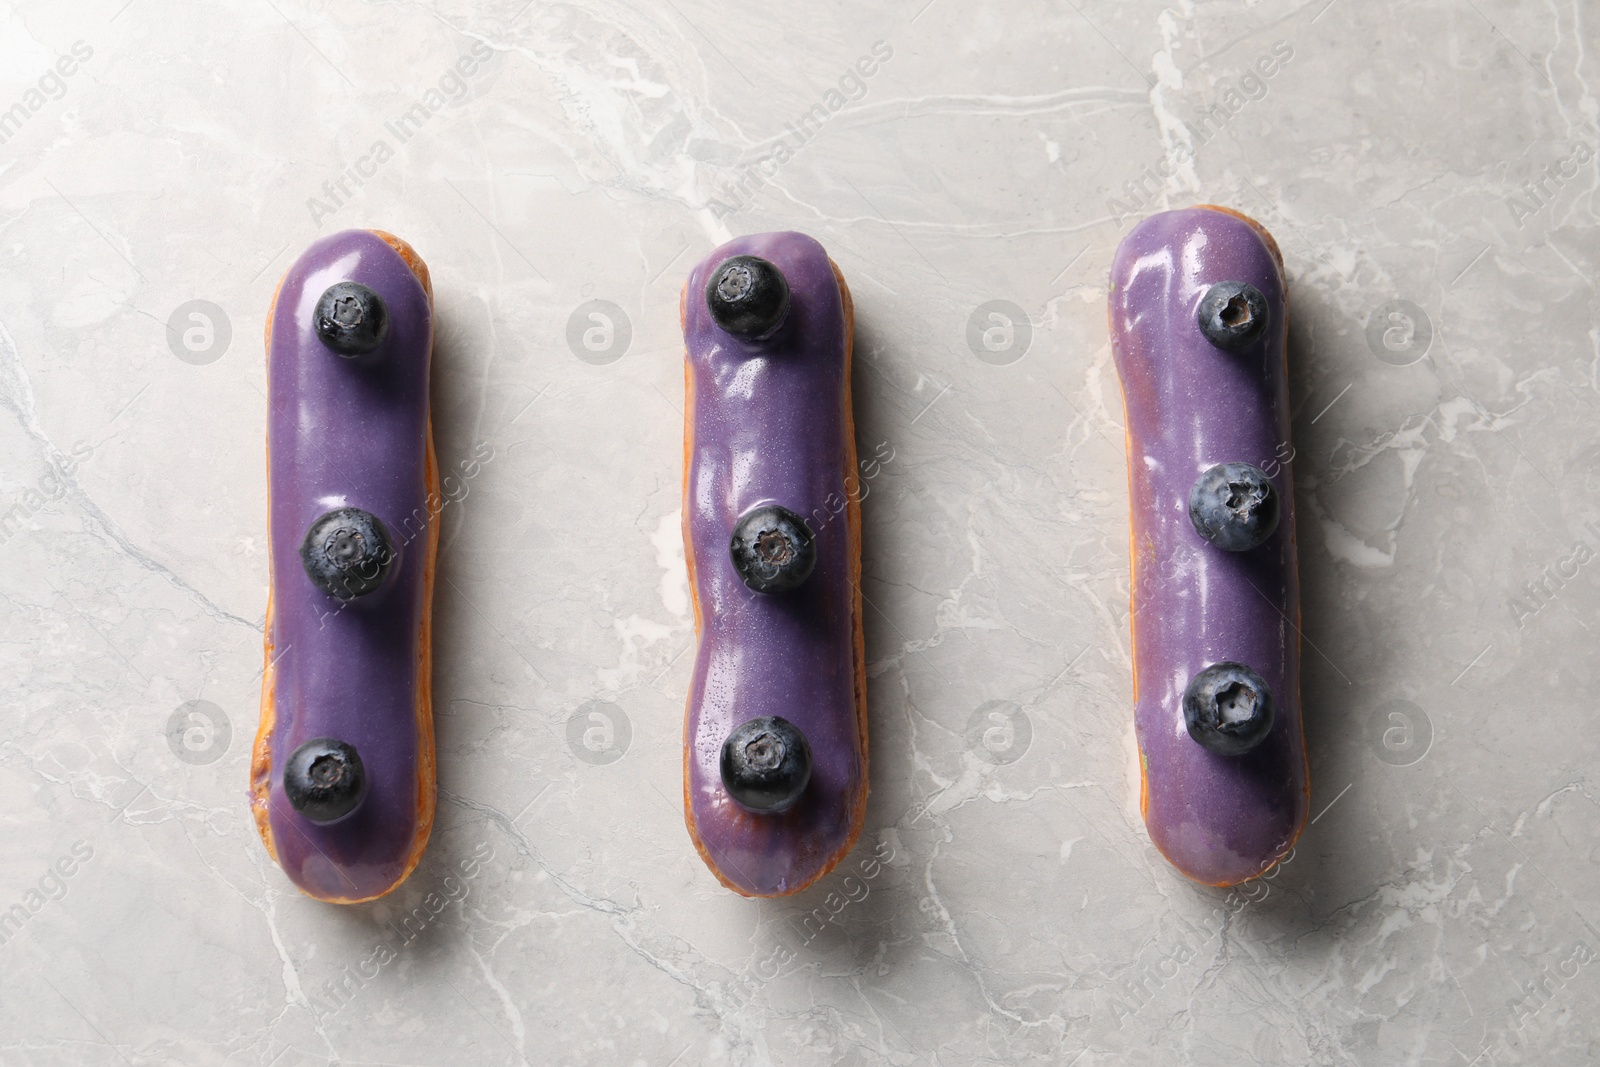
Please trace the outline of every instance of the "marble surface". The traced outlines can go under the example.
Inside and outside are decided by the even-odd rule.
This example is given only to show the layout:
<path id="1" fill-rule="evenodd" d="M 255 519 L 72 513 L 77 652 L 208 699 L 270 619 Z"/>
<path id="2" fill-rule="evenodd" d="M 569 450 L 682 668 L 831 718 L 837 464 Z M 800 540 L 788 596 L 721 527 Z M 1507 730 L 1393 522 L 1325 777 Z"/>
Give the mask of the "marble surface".
<path id="1" fill-rule="evenodd" d="M 0 741 L 0 1062 L 7 1064 L 1588 1064 L 1600 1060 L 1600 734 L 1593 698 L 1600 585 L 1597 14 L 1579 1 L 980 3 L 970 0 L 736 9 L 697 0 L 627 3 L 20 0 L 0 14 Z M 691 263 L 732 234 L 802 229 L 827 245 L 855 292 L 857 442 L 875 466 L 863 505 L 873 775 L 866 834 L 844 867 L 799 898 L 752 902 L 723 891 L 692 850 L 682 822 L 680 728 L 693 639 L 679 530 L 683 385 L 677 294 Z M 1245 210 L 1274 231 L 1287 258 L 1313 824 L 1274 877 L 1233 892 L 1190 885 L 1151 848 L 1137 814 L 1127 607 L 1127 501 L 1120 398 L 1106 337 L 1106 266 L 1130 223 L 1152 211 L 1210 200 Z M 245 803 L 267 584 L 262 324 L 277 277 L 313 237 L 343 227 L 387 228 L 411 241 L 431 266 L 439 305 L 434 414 L 444 470 L 487 456 L 445 509 L 435 613 L 440 809 L 431 849 L 410 881 L 385 901 L 343 909 L 302 898 L 264 854 Z"/>

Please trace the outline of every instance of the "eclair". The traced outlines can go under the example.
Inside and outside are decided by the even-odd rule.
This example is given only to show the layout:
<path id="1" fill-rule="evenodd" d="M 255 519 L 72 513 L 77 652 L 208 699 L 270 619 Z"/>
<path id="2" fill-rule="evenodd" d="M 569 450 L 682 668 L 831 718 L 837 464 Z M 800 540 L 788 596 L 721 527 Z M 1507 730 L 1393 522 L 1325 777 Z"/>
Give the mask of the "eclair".
<path id="1" fill-rule="evenodd" d="M 1226 887 L 1263 874 L 1288 853 L 1306 823 L 1310 778 L 1300 707 L 1300 592 L 1297 569 L 1287 376 L 1285 274 L 1276 242 L 1258 223 L 1226 208 L 1206 206 L 1160 213 L 1140 222 L 1115 250 L 1108 320 L 1124 398 L 1131 515 L 1131 612 L 1136 736 L 1140 753 L 1140 809 L 1153 843 L 1180 872 L 1201 883 Z"/>
<path id="2" fill-rule="evenodd" d="M 852 848 L 863 826 L 868 788 L 866 694 L 860 583 L 860 517 L 850 380 L 854 309 L 844 279 L 819 243 L 804 234 L 789 232 L 740 237 L 716 249 L 693 269 L 683 290 L 680 314 L 687 348 L 683 528 L 698 644 L 687 703 L 684 739 L 684 809 L 690 838 L 712 872 L 728 889 L 751 897 L 794 894 L 828 873 Z"/>
<path id="3" fill-rule="evenodd" d="M 435 809 L 435 761 L 431 693 L 431 609 L 440 499 L 430 417 L 429 384 L 433 333 L 431 287 L 427 267 L 407 243 L 379 231 L 349 230 L 317 240 L 291 265 L 275 294 L 266 327 L 268 382 L 267 458 L 270 588 L 265 625 L 261 720 L 252 755 L 251 806 L 267 851 L 300 890 L 335 904 L 368 901 L 394 890 L 417 865 L 429 839 Z"/>

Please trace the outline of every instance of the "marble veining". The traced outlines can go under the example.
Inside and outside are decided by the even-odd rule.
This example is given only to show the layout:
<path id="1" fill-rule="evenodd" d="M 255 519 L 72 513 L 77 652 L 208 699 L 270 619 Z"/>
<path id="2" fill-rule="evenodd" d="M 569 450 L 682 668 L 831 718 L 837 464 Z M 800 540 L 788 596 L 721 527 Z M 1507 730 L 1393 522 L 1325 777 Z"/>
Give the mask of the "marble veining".
<path id="1" fill-rule="evenodd" d="M 1600 106 L 1596 14 L 1582 3 L 1175 2 L 764 7 L 439 1 L 208 6 L 153 0 L 68 5 L 22 0 L 0 12 L 0 836 L 0 1064 L 564 1064 L 1585 1065 L 1600 1061 L 1600 733 L 1592 703 L 1600 587 Z M 695 655 L 682 541 L 683 357 L 677 298 L 691 266 L 731 237 L 787 229 L 814 236 L 850 279 L 872 789 L 862 838 L 836 870 L 793 899 L 746 900 L 720 887 L 685 837 L 681 804 L 683 711 Z M 349 228 L 382 228 L 410 241 L 432 270 L 436 313 L 431 398 L 443 498 L 433 624 L 439 801 L 431 845 L 408 882 L 381 901 L 341 908 L 302 897 L 263 852 L 246 797 L 268 573 L 263 328 L 276 280 L 313 241 Z M 1235 206 L 1273 231 L 1287 264 L 1290 462 L 1298 518 L 1303 714 L 1312 786 L 1306 832 L 1270 877 L 1228 891 L 1194 886 L 1159 856 L 1139 819 L 1128 610 L 1128 497 L 1121 396 L 1107 332 L 1108 272 L 1115 246 L 1143 217 L 1202 202 Z"/>

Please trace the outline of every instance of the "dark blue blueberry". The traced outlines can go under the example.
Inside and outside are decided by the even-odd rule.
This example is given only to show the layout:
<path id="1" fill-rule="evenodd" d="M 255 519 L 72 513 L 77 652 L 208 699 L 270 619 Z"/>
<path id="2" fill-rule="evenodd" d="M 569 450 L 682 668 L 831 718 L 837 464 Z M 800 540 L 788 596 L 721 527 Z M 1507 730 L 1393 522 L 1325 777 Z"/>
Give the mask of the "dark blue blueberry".
<path id="1" fill-rule="evenodd" d="M 340 508 L 325 513 L 312 523 L 301 546 L 300 555 L 306 575 L 322 591 L 343 600 L 360 597 L 379 588 L 392 568 L 396 554 L 386 528 L 376 516 L 358 508 Z"/>
<path id="2" fill-rule="evenodd" d="M 1280 500 L 1276 489 L 1263 470 L 1251 464 L 1234 462 L 1215 465 L 1203 472 L 1192 487 L 1189 499 L 1189 515 L 1196 531 L 1209 542 L 1226 551 L 1241 552 L 1255 548 L 1268 539 L 1277 527 L 1280 517 Z"/>
<path id="3" fill-rule="evenodd" d="M 319 299 L 314 314 L 315 329 L 322 341 L 331 349 L 342 356 L 353 357 L 371 352 L 381 344 L 387 334 L 388 314 L 382 298 L 372 289 L 354 282 L 340 282 L 328 288 Z"/>
<path id="4" fill-rule="evenodd" d="M 1192 678 L 1183 695 L 1184 720 L 1190 736 L 1209 751 L 1224 756 L 1236 756 L 1248 752 L 1264 740 L 1272 728 L 1275 716 L 1273 696 L 1264 679 L 1250 667 L 1234 662 L 1221 662 L 1207 667 Z"/>
<path id="5" fill-rule="evenodd" d="M 361 759 L 353 746 L 333 738 L 319 737 L 303 743 L 292 752 L 284 766 L 283 785 L 285 796 L 296 811 L 314 823 L 331 823 L 348 815 L 360 805 L 367 792 L 367 779 Z"/>
<path id="6" fill-rule="evenodd" d="M 725 260 L 712 274 L 706 289 L 706 301 L 713 320 L 726 331 L 747 340 L 761 340 L 775 332 L 785 319 L 790 306 L 790 289 L 781 271 L 769 261 L 750 255 L 738 255 Z"/>
<path id="7" fill-rule="evenodd" d="M 1211 286 L 1201 300 L 1198 311 L 1198 320 L 1201 331 L 1214 345 L 1228 351 L 1238 351 L 1247 347 L 1263 336 L 1270 322 L 1270 313 L 1265 296 L 1254 286 L 1244 282 L 1224 281 Z"/>
<path id="8" fill-rule="evenodd" d="M 781 717 L 772 716 L 753 719 L 732 730 L 723 744 L 720 759 L 721 778 L 729 795 L 742 806 L 756 812 L 780 812 L 792 806 L 804 792 L 811 776 L 812 758 L 808 742 L 796 726 Z"/>
<path id="9" fill-rule="evenodd" d="M 746 512 L 737 523 L 731 539 L 730 553 L 735 570 L 750 589 L 763 593 L 782 593 L 798 588 L 812 573 L 816 560 L 814 539 L 804 520 L 792 511 L 777 505 L 765 505 Z"/>

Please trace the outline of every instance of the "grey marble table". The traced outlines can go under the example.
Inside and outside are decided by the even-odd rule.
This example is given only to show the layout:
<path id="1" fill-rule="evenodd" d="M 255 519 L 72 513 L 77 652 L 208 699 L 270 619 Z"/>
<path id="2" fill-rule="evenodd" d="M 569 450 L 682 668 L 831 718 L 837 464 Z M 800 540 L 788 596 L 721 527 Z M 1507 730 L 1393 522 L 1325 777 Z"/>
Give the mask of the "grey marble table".
<path id="1" fill-rule="evenodd" d="M 1599 14 L 1579 1 L 989 3 L 935 0 L 864 6 L 659 3 L 17 0 L 0 15 L 0 1054 L 4 1064 L 1590 1064 L 1600 1060 L 1600 896 L 1595 639 L 1600 601 Z M 797 898 L 753 902 L 721 889 L 691 848 L 681 815 L 681 720 L 694 640 L 680 535 L 683 376 L 676 300 L 691 264 L 730 235 L 792 227 L 825 243 L 855 292 L 857 441 L 875 465 L 862 507 L 873 772 L 866 834 L 843 868 Z M 432 267 L 437 297 L 434 409 L 442 465 L 488 456 L 445 510 L 435 608 L 440 810 L 431 849 L 410 881 L 383 901 L 342 910 L 301 897 L 265 854 L 245 806 L 266 600 L 263 319 L 277 279 L 307 242 L 346 226 L 387 228 L 412 242 Z M 1116 242 L 1145 214 L 1206 201 L 1235 206 L 1271 228 L 1287 256 L 1312 824 L 1274 877 L 1232 892 L 1190 885 L 1154 852 L 1139 820 L 1131 700 L 1126 476 L 1120 395 L 1106 333 L 1107 267 Z"/>

